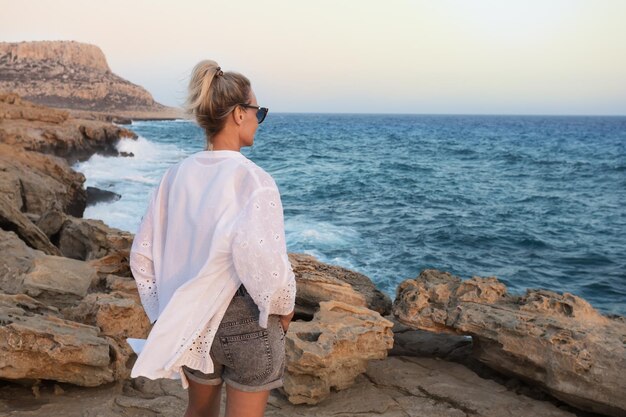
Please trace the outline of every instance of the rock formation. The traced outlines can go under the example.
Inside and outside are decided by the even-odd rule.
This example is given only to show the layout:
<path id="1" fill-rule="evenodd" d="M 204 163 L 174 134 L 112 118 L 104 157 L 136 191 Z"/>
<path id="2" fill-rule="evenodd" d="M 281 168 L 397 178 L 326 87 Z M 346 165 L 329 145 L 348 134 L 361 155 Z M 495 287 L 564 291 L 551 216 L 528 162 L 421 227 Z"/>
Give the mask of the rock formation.
<path id="1" fill-rule="evenodd" d="M 108 123 L 75 119 L 66 112 L 37 105 L 23 100 L 14 94 L 0 95 L 0 233 L 0 249 L 2 257 L 0 273 L 0 377 L 17 381 L 47 379 L 87 386 L 99 385 L 128 377 L 127 362 L 133 352 L 125 341 L 125 337 L 146 337 L 150 325 L 143 311 L 134 282 L 127 267 L 127 258 L 132 240 L 132 234 L 106 226 L 103 222 L 80 218 L 86 205 L 85 176 L 70 169 L 69 161 L 88 157 L 97 151 L 116 155 L 115 143 L 122 137 L 136 137 L 132 132 Z"/>
<path id="2" fill-rule="evenodd" d="M 111 71 L 102 52 L 97 46 L 71 41 L 41 41 L 12 43 L 0 42 L 0 92 L 13 92 L 31 101 L 48 106 L 80 110 L 86 110 L 119 114 L 134 112 L 150 114 L 157 118 L 171 118 L 180 117 L 178 110 L 167 107 L 155 102 L 150 93 L 143 88 L 120 77 Z"/>
<path id="3" fill-rule="evenodd" d="M 70 164 L 78 160 L 87 159 L 96 152 L 107 155 L 119 155 L 114 145 L 122 138 L 137 138 L 136 134 L 130 130 L 105 122 L 72 118 L 67 112 L 34 104 L 27 101 L 14 94 L 0 94 L 0 119 L 3 123 L 0 127 L 0 142 L 15 148 L 58 156 L 67 160 Z M 53 179 L 60 180 L 54 175 Z M 4 149 L 3 154 L 8 151 Z"/>
<path id="4" fill-rule="evenodd" d="M 434 270 L 424 270 L 417 279 L 403 281 L 398 288 L 393 313 L 401 322 L 414 328 L 439 332 L 450 332 L 471 335 L 474 341 L 474 354 L 478 360 L 505 374 L 511 374 L 540 385 L 556 397 L 581 408 L 614 416 L 626 415 L 626 323 L 623 318 L 613 319 L 601 315 L 582 299 L 567 293 L 561 294 L 544 290 L 528 290 L 524 296 L 509 296 L 506 287 L 494 277 L 484 278 L 477 277 L 464 281 L 447 273 Z"/>
<path id="5" fill-rule="evenodd" d="M 391 310 L 391 301 L 387 295 L 378 290 L 369 278 L 361 274 L 342 267 L 321 263 L 312 256 L 303 254 L 290 254 L 289 259 L 298 281 L 297 304 L 297 312 L 299 317 L 306 317 L 310 319 L 318 308 L 321 301 L 340 301 L 355 306 L 364 306 L 383 315 L 389 314 Z"/>
<path id="6" fill-rule="evenodd" d="M 85 386 L 97 386 L 129 375 L 124 360 L 115 360 L 121 352 L 125 352 L 126 359 L 130 354 L 130 350 L 112 339 L 101 337 L 99 328 L 82 324 L 78 322 L 61 319 L 52 314 L 39 313 L 49 308 L 24 294 L 10 295 L 0 294 L 0 339 L 0 367 L 2 378 L 17 379 L 43 378 Z"/>
<path id="7" fill-rule="evenodd" d="M 57 256 L 51 256 L 30 248 L 13 233 L 0 230 L 0 246 L 3 256 L 3 265 L 0 280 L 0 377 L 14 380 L 37 379 L 48 379 L 86 386 L 96 386 L 129 376 L 126 363 L 132 353 L 125 341 L 125 335 L 132 332 L 137 338 L 145 335 L 147 331 L 145 315 L 136 314 L 141 308 L 140 301 L 131 295 L 126 296 L 129 304 L 134 304 L 135 312 L 127 321 L 118 321 L 116 317 L 103 318 L 98 322 L 88 323 L 91 319 L 88 315 L 77 317 L 76 313 L 84 302 L 91 299 L 91 294 L 102 286 L 97 268 L 85 262 Z M 104 331 L 94 324 L 99 324 L 114 331 Z M 92 308 L 101 310 L 105 307 L 100 303 Z"/>
<path id="8" fill-rule="evenodd" d="M 39 42 L 30 42 L 8 43 L 4 42 L 0 44 L 0 56 L 10 64 L 17 65 L 39 62 L 47 62 L 66 67 L 71 70 L 71 67 L 87 68 L 102 73 L 111 72 L 104 55 L 100 49 L 93 45 L 74 42 L 43 41 Z"/>
<path id="9" fill-rule="evenodd" d="M 385 358 L 389 349 L 393 346 L 393 334 L 391 330 L 393 323 L 381 317 L 378 313 L 363 307 L 352 306 L 338 301 L 323 301 L 313 320 L 308 322 L 298 321 L 291 323 L 286 336 L 287 361 L 284 388 L 290 402 L 297 404 L 316 404 L 328 396 L 331 389 L 340 390 L 345 389 L 353 384 L 357 376 L 365 372 L 369 360 Z"/>
<path id="10" fill-rule="evenodd" d="M 15 231 L 21 239 L 33 248 L 39 249 L 48 254 L 53 255 L 61 255 L 61 252 L 51 243 L 46 235 L 38 228 L 33 224 L 27 216 L 13 206 L 5 196 L 0 195 L 0 225 L 3 229 Z"/>
<path id="11" fill-rule="evenodd" d="M 85 180 L 83 174 L 73 171 L 69 164 L 77 160 L 85 159 L 97 152 L 110 155 L 118 155 L 115 145 L 122 137 L 137 138 L 134 133 L 126 129 L 104 122 L 70 118 L 67 112 L 48 108 L 30 103 L 13 94 L 0 95 L 0 192 L 0 222 L 5 230 L 15 231 L 28 244 L 49 254 L 62 254 L 79 259 L 92 259 L 92 251 L 101 257 L 98 240 L 82 243 L 83 249 L 80 253 L 74 249 L 78 241 L 91 238 L 97 235 L 86 231 L 101 228 L 106 236 L 106 227 L 97 226 L 95 221 L 71 220 L 72 216 L 81 217 L 86 206 L 87 194 L 83 187 Z"/>

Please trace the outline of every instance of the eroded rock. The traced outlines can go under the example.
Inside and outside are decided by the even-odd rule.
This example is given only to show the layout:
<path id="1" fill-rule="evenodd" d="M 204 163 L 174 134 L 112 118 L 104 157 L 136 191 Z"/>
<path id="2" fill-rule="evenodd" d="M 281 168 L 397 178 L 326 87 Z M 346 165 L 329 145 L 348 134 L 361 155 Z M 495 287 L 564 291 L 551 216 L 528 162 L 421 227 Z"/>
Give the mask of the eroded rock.
<path id="1" fill-rule="evenodd" d="M 132 277 L 128 261 L 130 248 L 128 250 L 112 251 L 110 254 L 100 258 L 89 261 L 87 262 L 97 270 L 99 274 L 105 278 L 110 274 L 113 274 L 119 276 L 128 277 L 134 281 Z"/>
<path id="2" fill-rule="evenodd" d="M 137 138 L 136 134 L 128 129 L 105 122 L 94 120 L 86 120 L 69 117 L 55 124 L 43 115 L 50 113 L 55 114 L 58 110 L 35 104 L 25 100 L 11 100 L 14 95 L 0 94 L 0 142 L 13 148 L 55 156 L 63 158 L 71 165 L 76 161 L 87 159 L 96 152 L 108 155 L 119 155 L 115 145 L 122 138 Z M 71 171 L 75 175 L 83 175 L 76 173 Z"/>
<path id="3" fill-rule="evenodd" d="M 313 320 L 308 322 L 298 321 L 291 323 L 286 338 L 287 363 L 284 388 L 291 403 L 298 404 L 302 403 L 315 404 L 327 397 L 331 389 L 342 390 L 353 384 L 356 377 L 365 371 L 369 360 L 387 357 L 387 352 L 393 345 L 392 322 L 385 319 L 378 313 L 363 307 L 353 306 L 337 301 L 323 301 Z"/>
<path id="4" fill-rule="evenodd" d="M 114 370 L 111 366 L 110 342 L 98 336 L 99 328 L 62 319 L 56 316 L 56 312 L 24 294 L 10 295 L 0 294 L 0 378 L 11 379 L 49 379 L 84 386 L 96 386 L 114 380 Z"/>
<path id="5" fill-rule="evenodd" d="M 16 233 L 0 229 L 0 252 L 2 255 L 2 259 L 0 263 L 0 292 L 15 294 L 23 291 L 23 285 L 24 275 L 29 271 L 32 266 L 34 259 L 44 255 L 41 251 L 35 250 L 26 245 L 19 237 Z"/>
<path id="6" fill-rule="evenodd" d="M 19 237 L 31 247 L 42 251 L 51 255 L 61 255 L 59 249 L 52 244 L 48 238 L 28 217 L 18 210 L 2 195 L 0 195 L 0 228 L 15 232 Z"/>
<path id="7" fill-rule="evenodd" d="M 84 260 L 95 260 L 115 253 L 121 251 L 125 252 L 129 251 L 132 244 L 133 234 L 122 230 L 110 227 L 100 220 L 88 219 L 83 219 L 67 216 L 58 234 L 58 247 L 63 255 L 70 258 Z"/>
<path id="8" fill-rule="evenodd" d="M 369 278 L 364 275 L 339 266 L 322 263 L 310 255 L 289 253 L 289 259 L 296 277 L 298 288 L 296 302 L 296 312 L 302 317 L 312 317 L 321 301 L 329 301 L 334 300 L 357 306 L 362 306 L 378 312 L 382 315 L 389 314 L 391 310 L 391 301 L 388 296 L 378 290 Z"/>
<path id="9" fill-rule="evenodd" d="M 122 338 L 147 338 L 151 325 L 138 298 L 123 292 L 115 292 L 107 293 L 91 293 L 84 297 L 78 306 L 62 310 L 65 318 L 99 327 L 103 335 L 107 335 Z M 134 286 L 135 293 L 138 291 Z"/>
<path id="10" fill-rule="evenodd" d="M 57 256 L 44 256 L 35 258 L 29 272 L 24 275 L 22 291 L 27 294 L 36 298 L 44 299 L 51 304 L 59 303 L 63 304 L 76 302 L 86 296 L 89 288 L 97 283 L 99 278 L 93 268 L 84 262 Z"/>
<path id="11" fill-rule="evenodd" d="M 73 171 L 64 159 L 54 156 L 32 151 L 27 151 L 19 147 L 0 143 L 0 188 L 6 191 L 5 195 L 19 211 L 41 215 L 47 211 L 53 209 L 81 217 L 86 205 L 86 191 L 82 188 L 85 180 L 84 174 Z M 4 126 L 0 131 L 0 137 L 3 133 Z"/>
<path id="12" fill-rule="evenodd" d="M 47 379 L 87 386 L 94 386 L 129 377 L 128 359 L 134 354 L 126 342 L 125 337 L 146 337 L 149 322 L 141 305 L 134 281 L 130 278 L 109 276 L 110 280 L 104 280 L 99 276 L 97 268 L 86 262 L 62 257 L 46 255 L 42 252 L 28 247 L 15 233 L 0 230 L 0 248 L 4 257 L 0 274 L 0 355 L 0 378 L 17 380 L 26 379 Z M 96 290 L 111 291 L 107 293 L 91 292 Z"/>
<path id="13" fill-rule="evenodd" d="M 544 290 L 528 290 L 524 296 L 511 296 L 506 294 L 506 287 L 494 277 L 484 278 L 477 277 L 464 281 L 447 273 L 434 270 L 424 270 L 417 279 L 403 281 L 398 288 L 393 313 L 401 322 L 414 328 L 439 332 L 450 332 L 471 335 L 474 341 L 474 354 L 477 359 L 499 372 L 535 382 L 559 399 L 583 409 L 615 416 L 626 414 L 626 385 L 623 378 L 626 373 L 626 323 L 622 320 L 614 320 L 601 315 L 584 300 L 569 293 L 561 294 Z"/>

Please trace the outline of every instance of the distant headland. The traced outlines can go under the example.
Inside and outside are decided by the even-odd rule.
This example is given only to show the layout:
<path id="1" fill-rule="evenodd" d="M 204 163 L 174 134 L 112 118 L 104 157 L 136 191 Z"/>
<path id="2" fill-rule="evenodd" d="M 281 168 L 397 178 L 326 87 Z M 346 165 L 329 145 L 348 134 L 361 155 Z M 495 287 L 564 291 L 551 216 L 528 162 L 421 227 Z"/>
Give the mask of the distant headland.
<path id="1" fill-rule="evenodd" d="M 0 42 L 0 92 L 14 93 L 34 103 L 68 110 L 74 116 L 93 119 L 122 121 L 126 119 L 174 119 L 183 117 L 182 110 L 157 103 L 146 89 L 130 82 L 112 72 L 101 49 L 94 45 L 72 41 L 35 41 L 11 43 Z"/>

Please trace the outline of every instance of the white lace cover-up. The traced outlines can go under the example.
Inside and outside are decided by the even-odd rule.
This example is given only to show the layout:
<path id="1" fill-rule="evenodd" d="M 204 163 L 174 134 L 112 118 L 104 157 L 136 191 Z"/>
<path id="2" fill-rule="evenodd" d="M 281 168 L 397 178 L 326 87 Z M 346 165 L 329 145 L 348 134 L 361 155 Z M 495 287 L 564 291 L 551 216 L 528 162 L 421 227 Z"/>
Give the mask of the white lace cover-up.
<path id="1" fill-rule="evenodd" d="M 260 310 L 259 325 L 266 328 L 269 314 L 288 315 L 294 308 L 296 287 L 294 275 L 287 256 L 282 206 L 279 191 L 272 177 L 238 151 L 199 151 L 169 168 L 152 194 L 131 248 L 130 265 L 144 309 L 153 326 L 131 372 L 131 377 L 137 377 L 181 379 L 183 388 L 188 388 L 188 381 L 181 369 L 183 365 L 208 373 L 214 372 L 209 353 L 215 333 L 227 308 L 239 285 L 243 283 Z"/>

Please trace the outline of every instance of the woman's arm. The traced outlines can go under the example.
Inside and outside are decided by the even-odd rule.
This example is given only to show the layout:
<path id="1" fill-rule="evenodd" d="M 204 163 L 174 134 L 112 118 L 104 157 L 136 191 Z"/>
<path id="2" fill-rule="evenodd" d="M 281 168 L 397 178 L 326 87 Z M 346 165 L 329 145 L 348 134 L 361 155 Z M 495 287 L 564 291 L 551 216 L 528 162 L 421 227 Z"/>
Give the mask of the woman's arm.
<path id="1" fill-rule="evenodd" d="M 151 323 L 153 323 L 157 320 L 159 313 L 159 306 L 154 268 L 152 248 L 153 242 L 153 213 L 156 195 L 156 189 L 150 198 L 150 202 L 135 236 L 132 245 L 129 258 L 130 269 L 135 280 L 141 301 L 145 311 Z"/>
<path id="2" fill-rule="evenodd" d="M 253 193 L 235 224 L 232 246 L 233 263 L 240 279 L 259 308 L 260 313 L 259 324 L 263 327 L 267 327 L 267 318 L 271 313 L 287 317 L 294 311 L 296 289 L 295 276 L 288 258 L 285 239 L 282 203 L 277 188 L 273 187 L 264 187 Z"/>

